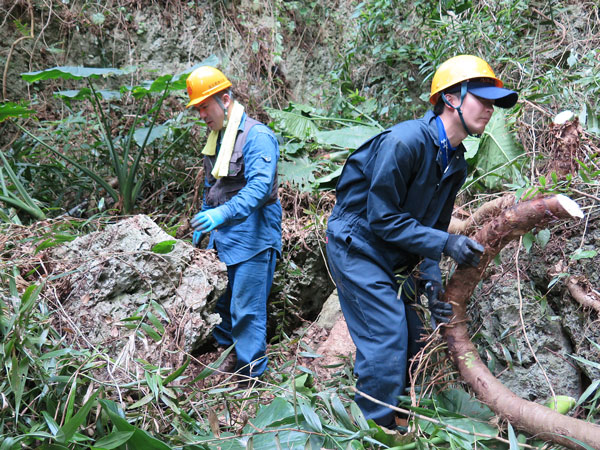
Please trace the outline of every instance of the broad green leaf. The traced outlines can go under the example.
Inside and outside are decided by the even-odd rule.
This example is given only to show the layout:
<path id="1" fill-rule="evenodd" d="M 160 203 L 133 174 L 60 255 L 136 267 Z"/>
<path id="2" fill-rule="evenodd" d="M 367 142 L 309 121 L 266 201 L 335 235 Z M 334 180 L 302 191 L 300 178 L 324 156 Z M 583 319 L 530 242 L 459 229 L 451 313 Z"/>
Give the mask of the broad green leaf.
<path id="1" fill-rule="evenodd" d="M 593 258 L 597 255 L 597 251 L 593 250 L 585 250 L 579 249 L 573 253 L 570 257 L 570 259 L 576 261 L 576 260 L 585 259 L 589 259 Z"/>
<path id="2" fill-rule="evenodd" d="M 551 236 L 551 232 L 548 229 L 544 229 L 539 231 L 536 235 L 536 241 L 541 248 L 545 248 L 549 241 Z"/>
<path id="3" fill-rule="evenodd" d="M 132 431 L 116 431 L 111 433 L 111 434 L 100 439 L 94 443 L 94 447 L 109 450 L 116 448 L 125 443 L 133 436 L 134 432 Z"/>
<path id="4" fill-rule="evenodd" d="M 41 71 L 22 73 L 21 75 L 24 80 L 30 83 L 42 80 L 61 79 L 71 79 L 94 78 L 105 77 L 113 75 L 122 75 L 126 73 L 124 71 L 116 68 L 92 68 L 77 66 L 62 66 L 46 69 Z"/>
<path id="5" fill-rule="evenodd" d="M 152 129 L 148 138 L 145 145 L 149 145 L 158 138 L 162 138 L 168 131 L 169 127 L 165 125 L 155 125 Z M 137 129 L 134 133 L 133 138 L 137 145 L 141 147 L 143 144 L 150 129 L 149 127 L 146 127 Z"/>
<path id="6" fill-rule="evenodd" d="M 168 91 L 186 90 L 186 80 L 190 73 L 197 68 L 205 65 L 216 67 L 219 63 L 219 57 L 212 55 L 197 64 L 175 75 L 168 74 L 160 76 L 153 80 L 146 81 L 136 86 L 131 86 L 126 89 L 131 91 L 134 96 L 138 97 L 149 94 L 156 93 L 161 93 L 168 89 Z"/>
<path id="7" fill-rule="evenodd" d="M 265 406 L 261 406 L 254 420 L 251 421 L 254 426 L 262 429 L 268 427 L 274 423 L 283 419 L 294 415 L 294 409 L 292 405 L 282 397 L 277 397 L 269 404 Z M 251 432 L 251 427 L 247 426 L 248 432 Z"/>
<path id="8" fill-rule="evenodd" d="M 319 169 L 319 162 L 310 161 L 306 156 L 301 158 L 296 158 L 291 161 L 281 161 L 278 166 L 279 175 L 282 181 L 287 181 L 302 191 L 306 192 L 312 190 L 312 185 L 315 181 L 314 172 Z"/>
<path id="9" fill-rule="evenodd" d="M 36 112 L 23 106 L 10 102 L 2 102 L 0 105 L 0 123 L 10 118 L 24 117 L 28 117 Z"/>
<path id="10" fill-rule="evenodd" d="M 274 120 L 278 122 L 279 126 L 284 132 L 286 134 L 301 140 L 306 140 L 315 137 L 319 130 L 312 120 L 301 112 L 295 110 L 290 112 L 274 109 L 268 109 L 268 113 Z"/>
<path id="11" fill-rule="evenodd" d="M 155 253 L 162 254 L 167 254 L 171 252 L 174 248 L 175 245 L 177 241 L 175 240 L 167 240 L 158 243 L 152 246 L 151 251 Z"/>
<path id="12" fill-rule="evenodd" d="M 337 169 L 329 174 L 322 177 L 316 179 L 315 182 L 316 184 L 320 185 L 328 183 L 336 179 L 341 175 L 343 168 L 343 166 L 339 166 Z"/>
<path id="13" fill-rule="evenodd" d="M 88 87 L 77 90 L 64 90 L 55 92 L 53 96 L 69 100 L 81 100 L 90 99 L 92 95 L 92 90 Z M 104 100 L 108 101 L 121 99 L 121 92 L 112 90 L 96 90 L 96 94 L 100 96 Z"/>
<path id="14" fill-rule="evenodd" d="M 486 187 L 491 188 L 502 188 L 503 177 L 511 181 L 514 175 L 511 166 L 524 154 L 522 149 L 517 145 L 512 135 L 509 131 L 506 122 L 505 112 L 500 109 L 496 109 L 481 138 L 477 145 L 470 139 L 465 139 L 464 144 L 467 149 L 467 154 L 464 156 L 469 160 L 470 164 L 474 164 L 478 175 L 484 175 L 482 180 Z M 471 156 L 474 152 L 476 156 Z"/>
<path id="15" fill-rule="evenodd" d="M 367 140 L 380 132 L 378 128 L 369 126 L 357 125 L 336 130 L 324 131 L 318 131 L 316 134 L 316 140 L 319 144 L 333 146 L 346 149 L 356 149 Z"/>
<path id="16" fill-rule="evenodd" d="M 527 232 L 526 234 L 522 236 L 522 242 L 524 247 L 526 251 L 526 253 L 529 253 L 533 244 L 534 240 L 534 237 L 532 232 Z"/>
<path id="17" fill-rule="evenodd" d="M 443 391 L 435 397 L 438 401 L 440 406 L 452 412 L 476 419 L 484 420 L 489 420 L 495 415 L 488 407 L 471 396 L 463 390 L 459 389 L 448 389 Z"/>

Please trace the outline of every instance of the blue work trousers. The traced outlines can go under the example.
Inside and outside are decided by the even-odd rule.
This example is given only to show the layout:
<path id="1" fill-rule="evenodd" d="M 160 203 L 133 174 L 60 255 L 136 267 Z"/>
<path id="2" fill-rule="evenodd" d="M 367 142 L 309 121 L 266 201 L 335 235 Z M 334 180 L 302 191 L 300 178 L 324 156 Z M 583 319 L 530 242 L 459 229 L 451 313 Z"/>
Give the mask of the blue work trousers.
<path id="1" fill-rule="evenodd" d="M 381 264 L 385 259 L 381 253 L 386 250 L 374 248 L 364 234 L 364 229 L 340 217 L 329 219 L 327 234 L 327 255 L 331 272 L 337 287 L 340 303 L 350 334 L 357 348 L 354 368 L 358 390 L 388 404 L 397 405 L 399 395 L 405 394 L 408 360 L 418 352 L 423 344 L 419 342 L 423 329 L 422 323 L 414 307 L 415 280 L 412 276 L 407 279 L 399 296 L 399 283 L 392 269 Z M 366 418 L 384 426 L 393 426 L 395 413 L 390 408 L 374 403 L 357 393 L 355 400 Z"/>
<path id="2" fill-rule="evenodd" d="M 221 317 L 222 321 L 213 331 L 213 335 L 220 346 L 229 346 L 235 343 L 235 350 L 237 358 L 236 371 L 247 376 L 258 377 L 264 372 L 267 366 L 266 347 L 266 329 L 267 315 L 266 311 L 267 299 L 271 288 L 276 261 L 276 251 L 272 249 L 267 249 L 248 260 L 234 265 L 227 266 L 228 279 L 227 291 L 217 300 L 216 311 Z"/>

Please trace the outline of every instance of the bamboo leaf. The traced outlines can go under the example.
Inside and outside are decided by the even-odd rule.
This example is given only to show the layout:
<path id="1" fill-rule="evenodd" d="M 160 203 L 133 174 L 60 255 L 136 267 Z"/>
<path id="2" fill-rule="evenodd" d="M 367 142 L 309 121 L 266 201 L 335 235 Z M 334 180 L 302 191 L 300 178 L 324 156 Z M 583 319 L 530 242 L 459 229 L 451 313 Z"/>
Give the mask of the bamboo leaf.
<path id="1" fill-rule="evenodd" d="M 164 378 L 162 382 L 163 386 L 166 386 L 171 382 L 177 379 L 184 371 L 187 368 L 190 363 L 190 358 L 187 358 L 183 365 L 166 377 Z"/>
<path id="2" fill-rule="evenodd" d="M 519 444 L 517 438 L 517 437 L 511 424 L 509 422 L 508 424 L 508 434 L 509 438 L 510 450 L 519 450 Z"/>
<path id="3" fill-rule="evenodd" d="M 63 443 L 69 443 L 71 439 L 77 430 L 85 421 L 89 412 L 94 405 L 99 391 L 96 391 L 72 418 L 62 426 L 60 430 L 64 435 L 64 439 Z"/>
<path id="4" fill-rule="evenodd" d="M 321 420 L 314 410 L 307 404 L 303 401 L 300 401 L 299 403 L 301 411 L 308 424 L 308 425 L 311 430 L 319 433 L 323 431 Z"/>
<path id="5" fill-rule="evenodd" d="M 159 342 L 162 338 L 159 333 L 158 333 L 149 325 L 145 323 L 140 324 L 140 326 L 147 335 L 154 340 L 154 341 Z"/>
<path id="6" fill-rule="evenodd" d="M 128 442 L 135 432 L 132 431 L 116 431 L 111 433 L 111 434 L 100 439 L 94 443 L 94 448 L 100 448 L 108 450 L 111 450 L 120 446 Z"/>
<path id="7" fill-rule="evenodd" d="M 335 394 L 331 396 L 331 403 L 336 416 L 341 422 L 343 426 L 350 430 L 354 428 L 352 421 L 340 399 L 339 396 Z"/>
<path id="8" fill-rule="evenodd" d="M 128 422 L 122 416 L 123 414 L 114 402 L 105 399 L 101 399 L 100 403 L 114 425 L 118 431 L 125 432 L 134 432 L 127 442 L 127 448 L 131 450 L 170 450 L 169 446 L 155 438 L 151 436 L 145 431 L 138 428 Z"/>

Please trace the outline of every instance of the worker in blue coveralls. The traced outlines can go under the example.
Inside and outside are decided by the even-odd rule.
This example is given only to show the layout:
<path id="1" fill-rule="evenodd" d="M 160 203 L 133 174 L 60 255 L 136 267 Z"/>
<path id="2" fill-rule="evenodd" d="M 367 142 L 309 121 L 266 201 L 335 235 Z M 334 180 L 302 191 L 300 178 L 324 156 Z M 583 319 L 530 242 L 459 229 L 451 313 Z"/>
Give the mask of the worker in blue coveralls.
<path id="1" fill-rule="evenodd" d="M 478 136 L 482 134 L 496 106 L 509 109 L 517 102 L 518 93 L 505 89 L 486 61 L 471 55 L 460 55 L 446 61 L 437 70 L 432 81 L 430 101 L 434 106 L 424 117 L 399 123 L 367 141 L 347 159 L 336 188 L 336 203 L 328 222 L 327 235 L 327 256 L 349 331 L 357 349 L 354 368 L 358 390 L 388 404 L 395 405 L 405 389 L 408 361 L 423 345 L 418 343 L 423 327 L 414 307 L 423 291 L 427 295 L 430 314 L 437 323 L 446 323 L 452 318 L 452 306 L 441 300 L 443 289 L 439 261 L 444 253 L 461 265 L 477 265 L 484 250 L 480 244 L 462 235 L 449 234 L 447 230 L 457 193 L 465 181 L 467 170 L 462 142 L 468 136 Z M 394 411 L 356 394 L 356 401 L 366 418 L 384 427 L 396 428 Z"/>
<path id="2" fill-rule="evenodd" d="M 267 299 L 271 288 L 277 256 L 281 254 L 281 227 L 282 209 L 278 196 L 277 163 L 279 155 L 278 143 L 272 131 L 265 125 L 247 116 L 242 105 L 233 99 L 230 82 L 218 68 L 203 66 L 191 72 L 186 81 L 190 101 L 186 107 L 194 107 L 211 132 L 203 149 L 205 177 L 203 203 L 201 209 L 190 221 L 194 229 L 193 243 L 196 247 L 205 233 L 211 232 L 208 247 L 216 249 L 220 260 L 226 264 L 228 277 L 227 291 L 217 301 L 216 309 L 222 321 L 212 332 L 219 346 L 235 346 L 235 366 L 229 368 L 246 377 L 259 377 L 267 367 L 266 347 Z"/>

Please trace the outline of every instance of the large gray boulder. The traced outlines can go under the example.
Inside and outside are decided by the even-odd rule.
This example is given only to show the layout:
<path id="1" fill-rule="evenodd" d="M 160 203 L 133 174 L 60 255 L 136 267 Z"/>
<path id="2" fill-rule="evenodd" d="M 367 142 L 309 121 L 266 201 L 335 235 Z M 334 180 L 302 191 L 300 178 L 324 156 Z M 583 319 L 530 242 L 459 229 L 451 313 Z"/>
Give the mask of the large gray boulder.
<path id="1" fill-rule="evenodd" d="M 215 252 L 195 249 L 187 243 L 172 238 L 147 216 L 139 215 L 116 222 L 101 231 L 88 234 L 49 252 L 54 282 L 49 285 L 56 292 L 59 303 L 56 318 L 59 325 L 73 330 L 72 338 L 83 346 L 92 348 L 109 356 L 113 364 L 126 369 L 131 367 L 130 362 L 143 360 L 164 367 L 166 356 L 173 364 L 180 363 L 185 353 L 191 353 L 203 344 L 212 329 L 220 320 L 217 314 L 212 313 L 215 301 L 225 290 L 227 281 L 225 265 L 218 260 Z"/>

